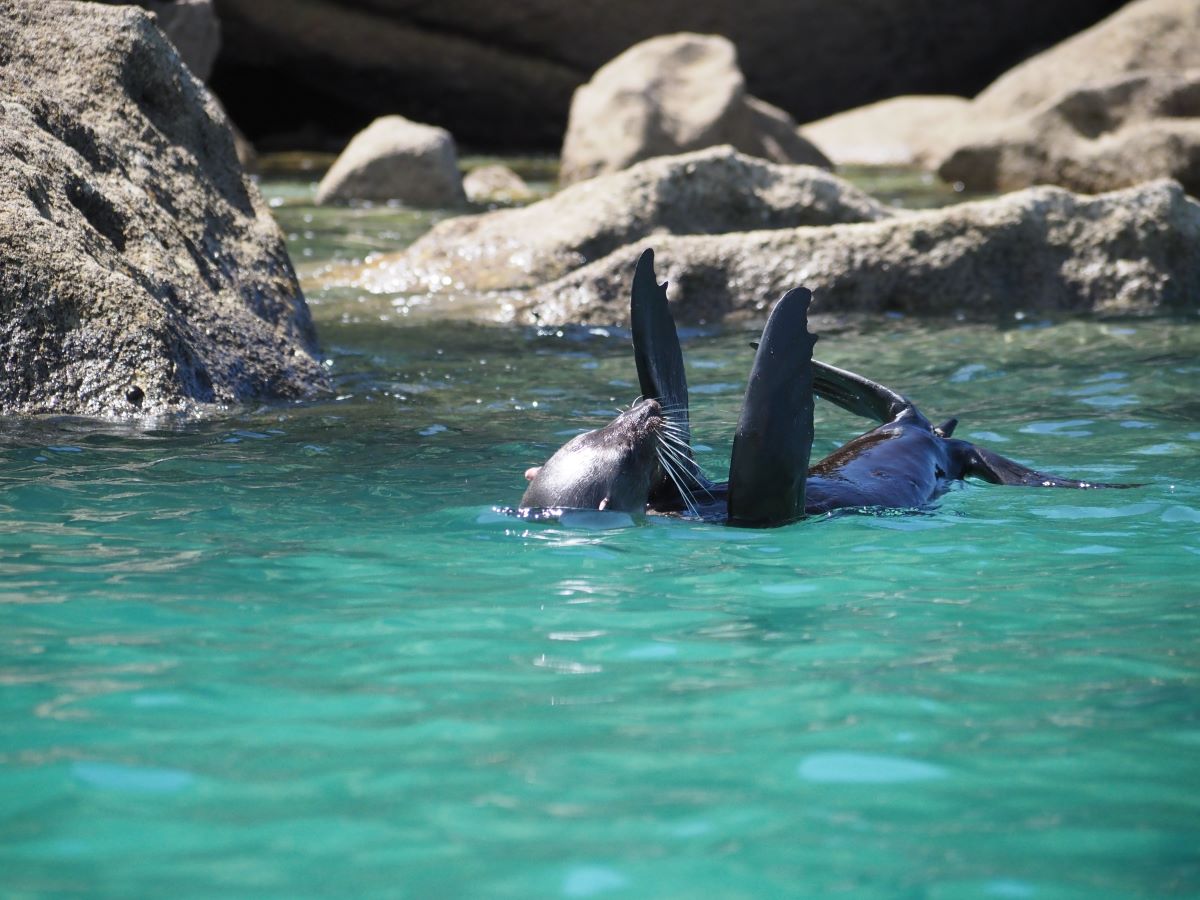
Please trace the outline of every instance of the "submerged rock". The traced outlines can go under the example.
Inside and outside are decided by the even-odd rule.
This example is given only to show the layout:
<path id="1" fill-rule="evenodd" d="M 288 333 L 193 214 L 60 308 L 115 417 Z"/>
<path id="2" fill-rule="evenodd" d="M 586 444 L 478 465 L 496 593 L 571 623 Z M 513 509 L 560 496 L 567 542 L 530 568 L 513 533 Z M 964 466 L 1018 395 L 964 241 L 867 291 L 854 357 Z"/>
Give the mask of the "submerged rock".
<path id="1" fill-rule="evenodd" d="M 888 209 L 855 187 L 820 169 L 804 166 L 779 166 L 720 147 L 683 155 L 649 160 L 626 170 L 579 183 L 546 200 L 518 209 L 496 211 L 442 221 L 403 253 L 377 259 L 361 269 L 344 270 L 334 277 L 378 291 L 480 291 L 531 287 L 562 276 L 625 245 L 652 235 L 710 233 L 875 220 L 892 215 Z"/>
<path id="2" fill-rule="evenodd" d="M 381 201 L 396 200 L 411 206 L 431 208 L 459 206 L 465 199 L 453 138 L 445 129 L 413 122 L 401 116 L 392 115 L 379 118 L 352 139 L 320 182 L 315 201 L 320 204 L 365 200 Z"/>
<path id="3" fill-rule="evenodd" d="M 1052 311 L 1114 313 L 1144 313 L 1196 308 L 1200 301 L 1200 203 L 1186 196 L 1177 183 L 1165 180 L 1091 198 L 1052 187 L 1033 188 L 998 198 L 867 223 L 703 236 L 665 236 L 653 238 L 660 276 L 670 281 L 676 318 L 685 322 L 762 317 L 771 303 L 787 290 L 802 284 L 816 291 L 815 313 L 840 313 L 845 311 L 993 315 Z M 644 243 L 626 246 L 587 267 L 523 295 L 506 295 L 507 315 L 523 322 L 610 324 L 627 322 L 629 279 Z"/>
<path id="4" fill-rule="evenodd" d="M 599 69 L 588 83 L 575 90 L 562 152 L 561 181 L 566 184 L 625 168 L 644 159 L 728 144 L 745 153 L 781 163 L 800 163 L 829 167 L 829 160 L 796 133 L 796 124 L 784 111 L 747 95 L 734 44 L 722 36 L 681 33 L 652 38 L 630 48 Z"/>
<path id="5" fill-rule="evenodd" d="M 0 209 L 0 412 L 47 412 L 113 416 L 193 411 L 200 404 L 311 396 L 327 384 L 318 360 L 312 323 L 279 230 L 257 190 L 240 169 L 227 121 L 201 83 L 183 66 L 174 48 L 141 9 L 69 2 L 0 0 Z"/>

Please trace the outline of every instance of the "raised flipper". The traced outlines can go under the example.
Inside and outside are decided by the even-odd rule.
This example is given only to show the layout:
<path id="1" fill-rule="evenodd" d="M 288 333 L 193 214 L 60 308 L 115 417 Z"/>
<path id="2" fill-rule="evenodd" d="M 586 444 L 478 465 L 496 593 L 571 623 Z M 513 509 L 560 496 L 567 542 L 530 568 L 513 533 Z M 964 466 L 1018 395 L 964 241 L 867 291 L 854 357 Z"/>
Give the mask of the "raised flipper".
<path id="1" fill-rule="evenodd" d="M 813 390 L 816 395 L 850 412 L 881 424 L 893 421 L 900 412 L 912 405 L 906 398 L 889 388 L 858 374 L 812 359 Z M 755 341 L 750 344 L 756 350 L 760 343 Z"/>
<path id="2" fill-rule="evenodd" d="M 1144 486 L 1139 484 L 1104 483 L 1080 481 L 1060 477 L 1032 470 L 998 454 L 964 441 L 954 441 L 961 456 L 962 475 L 976 477 L 993 484 L 1014 486 L 1053 487 L 1084 489 L 1120 489 Z"/>
<path id="3" fill-rule="evenodd" d="M 850 412 L 883 424 L 894 420 L 899 413 L 911 406 L 909 401 L 893 390 L 855 373 L 835 367 L 814 359 L 812 363 L 814 392 L 824 399 Z"/>
<path id="4" fill-rule="evenodd" d="M 678 475 L 687 487 L 705 491 L 711 483 L 699 472 L 692 456 L 690 441 L 689 398 L 681 346 L 666 295 L 666 284 L 657 283 L 653 265 L 654 251 L 647 248 L 638 259 L 632 284 L 630 313 L 635 361 L 641 393 L 644 397 L 659 400 L 677 438 L 671 442 L 681 471 Z M 687 506 L 677 484 L 665 477 L 651 492 L 651 504 L 660 509 L 682 509 Z"/>
<path id="5" fill-rule="evenodd" d="M 813 387 L 812 350 L 817 338 L 807 331 L 807 312 L 813 294 L 802 287 L 785 293 L 771 312 L 755 356 L 732 449 L 728 495 L 728 513 L 730 524 L 762 527 L 786 524 L 803 516 L 805 505 L 805 485 L 813 438 Z"/>

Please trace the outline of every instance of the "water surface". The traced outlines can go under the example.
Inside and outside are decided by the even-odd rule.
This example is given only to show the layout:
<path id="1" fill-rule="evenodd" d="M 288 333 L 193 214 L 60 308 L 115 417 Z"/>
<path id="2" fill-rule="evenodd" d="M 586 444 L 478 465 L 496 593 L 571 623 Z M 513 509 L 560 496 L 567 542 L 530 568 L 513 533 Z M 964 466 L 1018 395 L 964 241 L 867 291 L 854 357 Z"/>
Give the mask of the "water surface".
<path id="1" fill-rule="evenodd" d="M 761 532 L 658 517 L 533 526 L 491 512 L 520 498 L 523 472 L 580 429 L 599 426 L 638 392 L 626 333 L 611 329 L 515 330 L 406 321 L 385 298 L 358 298 L 309 291 L 337 387 L 336 399 L 309 406 L 236 410 L 200 423 L 139 428 L 81 420 L 7 420 L 0 431 L 0 888 L 4 896 L 784 897 L 1162 897 L 1200 894 L 1200 631 L 1196 585 L 1200 553 L 1200 325 L 1193 321 L 955 323 L 852 319 L 823 335 L 819 357 L 865 372 L 913 397 L 932 418 L 959 416 L 959 434 L 1033 466 L 1073 477 L 1146 482 L 1136 491 L 1078 492 L 965 485 L 927 513 L 824 518 Z M 746 332 L 684 332 L 699 460 L 713 477 L 724 472 L 750 356 Z M 385 209 L 335 213 L 308 238 L 288 218 L 287 185 L 275 191 L 298 261 L 360 256 L 412 213 Z M 819 403 L 817 453 L 831 450 L 866 425 Z"/>

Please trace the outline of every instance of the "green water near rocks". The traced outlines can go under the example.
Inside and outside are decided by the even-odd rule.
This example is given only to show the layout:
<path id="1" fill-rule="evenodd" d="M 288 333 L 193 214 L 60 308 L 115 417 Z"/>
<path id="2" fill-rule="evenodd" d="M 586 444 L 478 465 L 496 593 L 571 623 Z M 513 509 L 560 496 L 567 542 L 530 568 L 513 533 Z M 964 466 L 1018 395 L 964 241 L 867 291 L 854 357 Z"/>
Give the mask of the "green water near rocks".
<path id="1" fill-rule="evenodd" d="M 662 518 L 531 526 L 491 512 L 520 498 L 523 471 L 581 428 L 598 426 L 637 392 L 627 335 L 613 329 L 513 330 L 403 320 L 387 301 L 309 291 L 337 387 L 337 399 L 307 406 L 236 411 L 198 424 L 144 429 L 86 421 L 6 420 L 0 439 L 0 895 L 531 897 L 1162 897 L 1200 894 L 1200 461 L 1200 324 L 1193 320 L 1019 322 L 1000 326 L 891 319 L 849 320 L 825 333 L 817 355 L 903 389 L 932 417 L 960 416 L 960 435 L 1057 474 L 1147 483 L 1131 492 L 1071 492 L 965 485 L 926 514 L 834 517 L 761 532 Z M 724 471 L 749 360 L 745 331 L 685 331 L 699 459 L 712 476 Z M 403 210 L 312 211 L 295 185 L 269 185 L 301 271 L 390 242 L 414 216 Z M 862 423 L 819 404 L 817 453 L 861 431 Z"/>

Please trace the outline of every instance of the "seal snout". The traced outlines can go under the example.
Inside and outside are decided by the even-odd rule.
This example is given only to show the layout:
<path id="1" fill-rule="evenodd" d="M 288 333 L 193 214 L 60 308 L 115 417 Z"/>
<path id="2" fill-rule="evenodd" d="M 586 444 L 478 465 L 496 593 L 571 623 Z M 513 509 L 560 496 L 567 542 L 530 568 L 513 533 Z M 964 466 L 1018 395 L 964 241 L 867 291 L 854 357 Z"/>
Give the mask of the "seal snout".
<path id="1" fill-rule="evenodd" d="M 630 416 L 633 424 L 638 433 L 646 435 L 656 435 L 661 432 L 665 424 L 665 419 L 661 405 L 656 399 L 643 399 L 630 408 L 626 414 Z"/>

